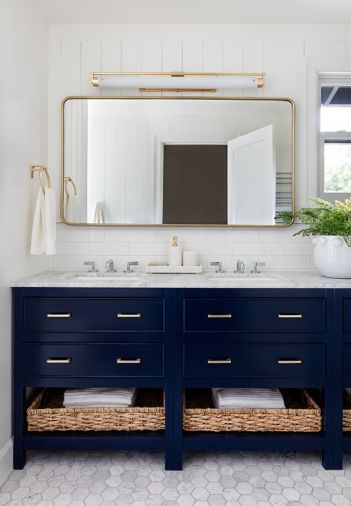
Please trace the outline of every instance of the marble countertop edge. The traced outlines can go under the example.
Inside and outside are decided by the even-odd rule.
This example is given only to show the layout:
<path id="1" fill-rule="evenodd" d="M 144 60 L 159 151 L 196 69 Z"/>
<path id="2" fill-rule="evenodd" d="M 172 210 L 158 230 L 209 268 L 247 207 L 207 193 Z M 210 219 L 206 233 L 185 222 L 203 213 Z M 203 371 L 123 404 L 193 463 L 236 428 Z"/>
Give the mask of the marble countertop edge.
<path id="1" fill-rule="evenodd" d="M 248 274 L 240 275 L 227 273 L 222 275 L 211 272 L 200 274 L 147 274 L 140 272 L 136 272 L 129 275 L 118 272 L 114 277 L 107 276 L 101 279 L 105 275 L 99 273 L 99 279 L 87 275 L 86 271 L 45 271 L 12 283 L 11 287 L 18 288 L 121 288 L 242 288 L 351 288 L 351 279 L 338 279 L 321 277 L 316 271 L 287 271 L 283 272 L 271 271 L 265 271 L 257 275 Z"/>

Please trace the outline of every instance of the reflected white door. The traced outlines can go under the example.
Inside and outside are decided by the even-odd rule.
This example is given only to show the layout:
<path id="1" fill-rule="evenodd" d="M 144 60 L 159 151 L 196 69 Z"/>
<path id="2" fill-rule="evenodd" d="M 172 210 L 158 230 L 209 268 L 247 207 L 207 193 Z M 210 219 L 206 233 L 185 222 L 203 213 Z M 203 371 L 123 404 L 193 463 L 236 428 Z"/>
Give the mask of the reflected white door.
<path id="1" fill-rule="evenodd" d="M 276 174 L 273 137 L 273 124 L 241 136 L 228 142 L 228 224 L 253 225 L 258 224 L 270 225 L 274 224 L 276 193 Z"/>

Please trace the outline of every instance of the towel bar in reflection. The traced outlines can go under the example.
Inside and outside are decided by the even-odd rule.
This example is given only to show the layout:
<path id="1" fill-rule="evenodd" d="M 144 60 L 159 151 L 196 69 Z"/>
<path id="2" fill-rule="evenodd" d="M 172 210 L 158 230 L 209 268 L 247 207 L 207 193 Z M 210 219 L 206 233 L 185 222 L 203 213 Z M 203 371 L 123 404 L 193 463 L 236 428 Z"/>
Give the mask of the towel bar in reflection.
<path id="1" fill-rule="evenodd" d="M 40 184 L 43 191 L 45 194 L 45 183 L 43 177 L 44 173 L 46 175 L 47 181 L 47 185 L 50 189 L 52 187 L 51 180 L 47 167 L 44 165 L 30 165 L 30 174 L 31 178 L 34 178 L 34 172 L 39 172 L 39 174 Z"/>
<path id="2" fill-rule="evenodd" d="M 67 199 L 69 198 L 70 194 L 68 190 L 68 186 L 70 182 L 73 188 L 74 194 L 75 195 L 77 195 L 77 189 L 76 185 L 73 180 L 70 176 L 65 176 L 64 179 L 64 189 Z"/>

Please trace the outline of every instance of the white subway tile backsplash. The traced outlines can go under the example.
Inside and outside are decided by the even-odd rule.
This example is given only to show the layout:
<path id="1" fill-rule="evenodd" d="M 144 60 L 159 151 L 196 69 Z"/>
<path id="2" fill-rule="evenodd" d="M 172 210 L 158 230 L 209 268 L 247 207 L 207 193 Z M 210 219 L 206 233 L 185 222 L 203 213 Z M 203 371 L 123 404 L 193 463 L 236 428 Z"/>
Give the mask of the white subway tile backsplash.
<path id="1" fill-rule="evenodd" d="M 203 266 L 205 270 L 214 270 L 210 265 L 210 261 L 222 261 L 224 268 L 228 271 L 234 271 L 238 258 L 246 263 L 246 271 L 250 271 L 255 261 L 266 261 L 266 270 L 308 270 L 312 268 L 312 247 L 310 238 L 293 237 L 294 233 L 299 230 L 298 226 L 281 229 L 241 229 L 178 228 L 169 227 L 161 228 L 117 228 L 101 229 L 73 227 L 58 224 L 57 243 L 57 254 L 52 257 L 51 264 L 54 269 L 84 269 L 83 262 L 87 260 L 97 261 L 100 269 L 103 269 L 107 259 L 113 258 L 119 271 L 125 268 L 128 261 L 139 261 L 138 269 L 143 269 L 150 261 L 158 261 L 167 262 L 169 246 L 173 235 L 177 235 L 184 250 L 193 250 L 198 253 L 199 261 Z"/>
<path id="2" fill-rule="evenodd" d="M 95 243 L 90 242 L 88 243 L 82 243 L 78 245 L 78 254 L 82 256 L 90 257 L 91 256 L 104 255 L 105 251 L 105 245 L 106 244 L 97 242 Z M 89 258 L 86 259 L 89 260 Z"/>
<path id="3" fill-rule="evenodd" d="M 107 243 L 112 242 L 151 242 L 155 241 L 155 230 L 151 228 L 150 229 L 146 228 L 126 228 L 122 228 L 108 229 L 105 233 L 105 240 Z"/>
<path id="4" fill-rule="evenodd" d="M 167 256 L 168 252 L 169 245 L 165 243 L 158 243 L 154 242 L 150 243 L 138 242 L 134 242 L 129 245 L 129 253 L 132 255 L 138 255 L 143 256 L 148 255 Z"/>

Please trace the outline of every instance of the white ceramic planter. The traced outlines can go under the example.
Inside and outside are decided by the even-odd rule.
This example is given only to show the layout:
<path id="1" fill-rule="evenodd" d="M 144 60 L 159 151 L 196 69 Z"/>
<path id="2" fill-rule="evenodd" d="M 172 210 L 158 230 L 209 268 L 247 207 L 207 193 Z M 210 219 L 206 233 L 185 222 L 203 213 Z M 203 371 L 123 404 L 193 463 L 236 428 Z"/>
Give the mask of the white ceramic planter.
<path id="1" fill-rule="evenodd" d="M 320 236 L 312 238 L 313 250 L 313 256 L 314 264 L 318 272 L 324 277 L 339 278 L 351 278 L 351 247 L 347 246 L 343 238 L 339 236 Z"/>

